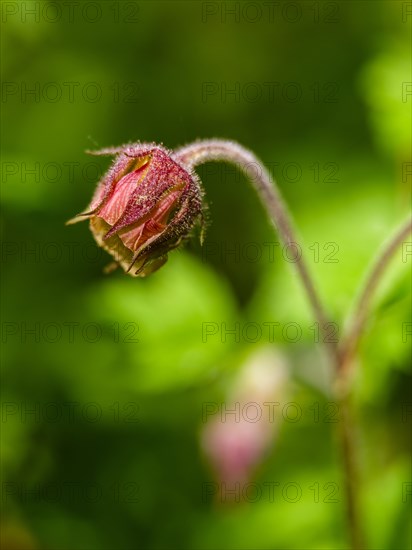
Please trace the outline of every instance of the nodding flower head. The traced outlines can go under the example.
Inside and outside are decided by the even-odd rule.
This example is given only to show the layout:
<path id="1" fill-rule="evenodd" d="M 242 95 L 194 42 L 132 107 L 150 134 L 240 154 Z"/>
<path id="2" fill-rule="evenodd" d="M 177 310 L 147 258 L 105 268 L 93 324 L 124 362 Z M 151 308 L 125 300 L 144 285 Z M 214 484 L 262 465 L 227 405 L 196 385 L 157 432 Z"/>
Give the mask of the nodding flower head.
<path id="1" fill-rule="evenodd" d="M 131 276 L 145 277 L 160 268 L 167 260 L 167 253 L 177 247 L 189 234 L 194 225 L 202 216 L 202 195 L 199 181 L 196 175 L 174 158 L 173 153 L 158 145 L 139 143 L 114 149 L 106 149 L 94 154 L 107 155 L 116 155 L 112 167 L 99 183 L 89 206 L 86 211 L 68 222 L 73 223 L 86 219 L 90 219 L 90 227 L 96 242 L 113 256 L 116 262 Z"/>

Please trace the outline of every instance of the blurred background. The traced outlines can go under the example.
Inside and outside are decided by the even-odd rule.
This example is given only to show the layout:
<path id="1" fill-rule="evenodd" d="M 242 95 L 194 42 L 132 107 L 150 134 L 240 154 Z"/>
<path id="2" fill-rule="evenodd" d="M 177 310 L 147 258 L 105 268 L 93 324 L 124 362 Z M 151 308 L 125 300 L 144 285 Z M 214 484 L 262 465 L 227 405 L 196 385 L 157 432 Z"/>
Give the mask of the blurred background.
<path id="1" fill-rule="evenodd" d="M 337 436 L 341 413 L 332 396 L 331 373 L 320 346 L 319 335 L 293 270 L 293 253 L 281 247 L 249 183 L 231 167 L 214 164 L 199 167 L 208 206 L 208 225 L 203 248 L 196 237 L 183 249 L 171 254 L 167 265 L 147 280 L 133 279 L 120 272 L 102 274 L 111 257 L 96 247 L 86 223 L 66 228 L 65 221 L 84 209 L 111 159 L 86 156 L 84 151 L 138 140 L 160 142 L 171 149 L 199 138 L 220 137 L 235 140 L 254 150 L 277 180 L 302 236 L 301 246 L 333 320 L 330 338 L 339 338 L 346 313 L 371 257 L 409 209 L 412 174 L 410 120 L 412 93 L 410 62 L 411 2 L 219 2 L 146 0 L 134 2 L 2 2 L 2 346 L 2 548 L 17 550 L 347 548 L 348 542 L 341 461 Z M 362 482 L 358 488 L 369 549 L 407 549 L 411 545 L 410 503 L 411 351 L 410 284 L 411 245 L 404 243 L 381 284 L 361 348 L 354 392 L 358 430 L 355 434 Z"/>

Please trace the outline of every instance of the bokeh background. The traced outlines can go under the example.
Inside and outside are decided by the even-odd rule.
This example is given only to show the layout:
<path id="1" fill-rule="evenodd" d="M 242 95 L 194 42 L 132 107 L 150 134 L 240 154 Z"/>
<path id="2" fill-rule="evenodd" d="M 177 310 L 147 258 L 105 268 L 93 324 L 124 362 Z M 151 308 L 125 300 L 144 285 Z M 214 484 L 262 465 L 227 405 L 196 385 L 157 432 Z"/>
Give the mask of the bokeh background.
<path id="1" fill-rule="evenodd" d="M 233 168 L 208 164 L 199 169 L 208 202 L 208 226 L 203 249 L 196 238 L 182 250 L 172 253 L 166 266 L 147 280 L 133 279 L 120 272 L 102 274 L 110 258 L 96 247 L 86 223 L 67 227 L 65 221 L 83 209 L 110 160 L 86 156 L 85 150 L 140 140 L 161 142 L 172 148 L 202 137 L 230 137 L 256 152 L 276 179 L 296 219 L 306 257 L 340 335 L 343 321 L 370 259 L 410 207 L 411 143 L 410 2 L 219 2 L 146 0 L 134 2 L 2 2 L 2 281 L 2 547 L 6 550 L 51 550 L 295 548 L 346 548 L 348 543 L 341 462 L 337 435 L 340 411 L 334 409 L 329 367 L 321 350 L 305 298 L 251 187 Z M 410 247 L 396 256 L 379 290 L 361 349 L 354 391 L 358 429 L 356 433 L 362 484 L 358 487 L 369 549 L 410 549 L 411 425 Z M 254 459 L 244 467 L 253 496 L 238 489 L 238 500 L 221 491 L 226 478 L 219 464 L 238 448 L 204 437 L 206 426 L 218 425 L 230 440 L 236 430 L 220 412 L 233 403 L 260 402 L 244 372 L 251 364 L 270 363 L 281 376 L 260 380 L 257 386 L 269 388 L 265 400 L 280 403 Z M 242 435 L 247 457 L 257 440 Z M 264 419 L 245 427 L 257 432 Z M 279 323 L 271 338 L 267 323 Z M 264 489 L 275 483 L 274 499 Z"/>

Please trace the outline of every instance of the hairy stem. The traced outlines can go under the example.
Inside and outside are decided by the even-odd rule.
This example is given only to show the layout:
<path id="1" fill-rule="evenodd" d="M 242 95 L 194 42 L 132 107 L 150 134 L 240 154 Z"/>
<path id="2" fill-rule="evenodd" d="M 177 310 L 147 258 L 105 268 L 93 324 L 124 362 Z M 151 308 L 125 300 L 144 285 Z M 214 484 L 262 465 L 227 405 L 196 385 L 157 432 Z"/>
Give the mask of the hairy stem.
<path id="1" fill-rule="evenodd" d="M 344 474 L 344 486 L 347 524 L 350 536 L 352 550 L 360 550 L 365 547 L 363 531 L 361 523 L 361 519 L 359 497 L 359 466 L 357 462 L 357 424 L 353 416 L 353 408 L 350 402 L 350 395 L 346 393 L 340 397 L 339 401 L 342 418 L 339 424 L 339 436 L 341 449 L 342 463 Z"/>
<path id="2" fill-rule="evenodd" d="M 345 488 L 347 508 L 347 519 L 351 535 L 351 542 L 353 550 L 359 550 L 364 547 L 364 540 L 360 523 L 359 504 L 357 451 L 357 423 L 353 417 L 354 413 L 350 398 L 351 374 L 354 370 L 354 366 L 358 344 L 364 330 L 371 301 L 378 284 L 393 255 L 412 229 L 412 221 L 410 217 L 397 229 L 392 237 L 385 243 L 375 259 L 359 294 L 351 317 L 348 330 L 339 350 L 339 356 L 336 385 L 339 402 L 342 415 L 342 420 L 340 428 L 340 435 L 342 456 L 345 473 Z"/>
<path id="3" fill-rule="evenodd" d="M 372 297 L 380 279 L 395 251 L 412 229 L 412 219 L 407 219 L 383 248 L 374 264 L 356 303 L 347 335 L 340 347 L 329 344 L 328 348 L 336 371 L 336 392 L 340 404 L 342 419 L 339 428 L 339 434 L 345 480 L 346 506 L 348 527 L 350 534 L 352 550 L 364 549 L 364 540 L 359 510 L 358 472 L 356 435 L 357 427 L 350 400 L 350 381 L 348 376 L 354 361 L 357 345 L 363 331 Z M 277 185 L 258 158 L 250 151 L 233 142 L 221 140 L 205 140 L 180 148 L 174 155 L 176 160 L 193 170 L 198 165 L 211 161 L 225 161 L 236 165 L 252 182 L 281 239 L 286 246 L 298 244 L 291 217 L 283 201 Z M 327 316 L 302 256 L 297 258 L 295 265 L 315 316 L 324 337 L 322 341 L 327 342 L 326 333 Z"/>
<path id="4" fill-rule="evenodd" d="M 239 168 L 253 184 L 262 202 L 284 245 L 298 247 L 298 242 L 290 215 L 284 203 L 276 183 L 270 175 L 262 163 L 252 152 L 233 142 L 222 140 L 203 140 L 177 150 L 174 156 L 177 161 L 181 162 L 193 170 L 198 165 L 212 161 L 224 161 L 233 164 Z M 326 329 L 328 318 L 302 255 L 297 255 L 294 263 L 310 303 L 313 313 L 323 335 L 322 341 L 328 342 Z M 328 347 L 336 362 L 337 356 L 337 347 L 331 342 Z"/>
<path id="5" fill-rule="evenodd" d="M 412 230 L 412 218 L 407 218 L 397 229 L 391 237 L 383 246 L 374 260 L 356 301 L 351 318 L 348 325 L 348 330 L 340 348 L 340 353 L 339 368 L 341 377 L 345 375 L 346 371 L 350 371 L 359 341 L 365 328 L 368 313 L 374 293 L 384 273 L 396 251 Z"/>

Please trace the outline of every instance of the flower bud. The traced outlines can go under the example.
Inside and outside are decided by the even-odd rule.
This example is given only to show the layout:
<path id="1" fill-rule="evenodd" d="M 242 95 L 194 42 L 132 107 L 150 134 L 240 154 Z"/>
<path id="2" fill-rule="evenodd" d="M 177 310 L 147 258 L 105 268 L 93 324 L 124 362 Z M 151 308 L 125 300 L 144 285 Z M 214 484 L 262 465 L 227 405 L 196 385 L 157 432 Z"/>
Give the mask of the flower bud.
<path id="1" fill-rule="evenodd" d="M 221 502 L 232 499 L 233 493 L 225 494 L 225 487 L 243 486 L 250 482 L 276 440 L 280 426 L 279 417 L 274 415 L 270 405 L 278 404 L 278 399 L 285 397 L 288 383 L 288 371 L 285 359 L 270 347 L 265 347 L 253 353 L 242 367 L 228 393 L 226 403 L 221 403 L 219 414 L 209 419 L 203 428 L 201 435 L 201 444 L 204 452 L 211 464 L 219 484 L 219 498 Z"/>
<path id="2" fill-rule="evenodd" d="M 199 181 L 196 175 L 175 159 L 172 154 L 163 147 L 153 144 L 139 144 L 104 150 L 94 154 L 109 155 L 116 155 L 112 167 L 99 183 L 92 200 L 86 212 L 78 215 L 67 223 L 74 223 L 86 219 L 90 219 L 90 227 L 96 242 L 113 256 L 116 262 L 128 273 L 133 276 L 145 277 L 160 268 L 167 260 L 168 252 L 179 246 L 202 215 L 202 195 Z"/>

